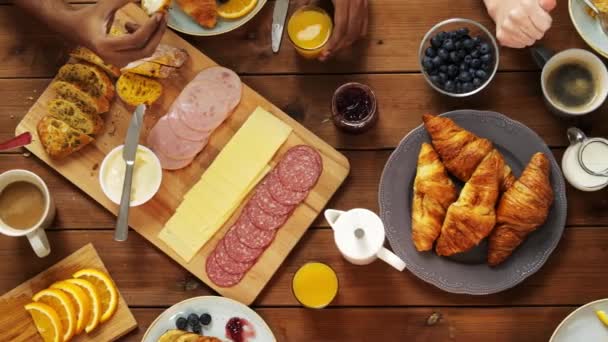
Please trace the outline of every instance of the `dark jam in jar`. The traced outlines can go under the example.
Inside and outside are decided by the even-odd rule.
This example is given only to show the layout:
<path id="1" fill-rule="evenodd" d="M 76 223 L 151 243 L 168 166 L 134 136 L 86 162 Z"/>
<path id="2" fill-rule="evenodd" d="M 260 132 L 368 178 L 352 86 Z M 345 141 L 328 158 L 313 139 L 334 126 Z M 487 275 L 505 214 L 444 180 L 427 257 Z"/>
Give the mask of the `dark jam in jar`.
<path id="1" fill-rule="evenodd" d="M 352 133 L 360 133 L 372 127 L 375 123 L 377 119 L 376 106 L 376 99 L 374 93 L 368 86 L 358 83 L 346 83 L 340 87 L 335 91 L 332 103 L 332 118 L 335 125 L 339 128 Z"/>
<path id="2" fill-rule="evenodd" d="M 226 325 L 226 337 L 235 342 L 247 342 L 249 338 L 255 338 L 255 332 L 253 327 L 250 322 L 242 318 L 234 317 L 229 320 Z"/>

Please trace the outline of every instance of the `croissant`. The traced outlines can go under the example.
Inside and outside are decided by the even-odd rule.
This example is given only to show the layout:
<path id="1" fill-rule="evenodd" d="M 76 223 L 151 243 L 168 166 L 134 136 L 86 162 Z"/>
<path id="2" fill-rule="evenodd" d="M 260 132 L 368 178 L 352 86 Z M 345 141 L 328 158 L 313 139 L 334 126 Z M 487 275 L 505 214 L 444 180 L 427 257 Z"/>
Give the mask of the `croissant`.
<path id="1" fill-rule="evenodd" d="M 432 249 L 435 241 L 440 233 L 447 209 L 457 199 L 457 191 L 455 186 L 448 176 L 445 168 L 431 144 L 423 143 L 418 157 L 417 172 L 414 184 L 414 191 L 412 211 L 412 239 L 416 249 L 419 251 L 427 251 Z"/>
<path id="2" fill-rule="evenodd" d="M 547 157 L 541 153 L 536 153 L 526 167 L 521 176 L 503 195 L 499 203 L 497 211 L 497 226 L 489 237 L 488 264 L 492 266 L 498 265 L 508 258 L 527 236 L 545 222 L 554 198 L 550 182 L 550 163 Z"/>
<path id="3" fill-rule="evenodd" d="M 177 1 L 181 8 L 185 13 L 191 17 L 202 26 L 206 28 L 212 28 L 216 26 L 217 20 L 217 5 L 216 0 L 177 0 Z"/>
<path id="4" fill-rule="evenodd" d="M 484 158 L 463 188 L 458 200 L 449 207 L 436 246 L 436 251 L 438 255 L 448 256 L 466 251 L 479 244 L 481 240 L 489 235 L 496 223 L 495 207 L 499 194 L 500 183 L 503 177 L 504 161 L 502 156 L 494 149 Z"/>
<path id="5" fill-rule="evenodd" d="M 486 139 L 479 137 L 457 125 L 453 120 L 445 117 L 436 116 L 429 114 L 424 114 L 423 119 L 425 127 L 432 139 L 432 143 L 445 165 L 449 172 L 464 182 L 468 181 L 471 176 L 481 162 L 494 148 L 492 142 Z M 504 191 L 510 187 L 515 180 L 510 167 L 505 164 L 503 173 L 504 177 L 501 181 L 501 189 Z"/>

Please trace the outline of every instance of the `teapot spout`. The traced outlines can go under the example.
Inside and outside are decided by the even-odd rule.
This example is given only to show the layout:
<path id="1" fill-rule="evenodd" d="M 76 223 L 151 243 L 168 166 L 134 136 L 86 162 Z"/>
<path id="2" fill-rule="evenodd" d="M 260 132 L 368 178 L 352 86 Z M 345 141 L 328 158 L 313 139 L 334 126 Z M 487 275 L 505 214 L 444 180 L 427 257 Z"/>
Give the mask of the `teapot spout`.
<path id="1" fill-rule="evenodd" d="M 324 213 L 325 218 L 333 229 L 334 229 L 335 222 L 339 219 L 338 218 L 345 212 L 343 211 L 331 209 L 326 209 Z"/>

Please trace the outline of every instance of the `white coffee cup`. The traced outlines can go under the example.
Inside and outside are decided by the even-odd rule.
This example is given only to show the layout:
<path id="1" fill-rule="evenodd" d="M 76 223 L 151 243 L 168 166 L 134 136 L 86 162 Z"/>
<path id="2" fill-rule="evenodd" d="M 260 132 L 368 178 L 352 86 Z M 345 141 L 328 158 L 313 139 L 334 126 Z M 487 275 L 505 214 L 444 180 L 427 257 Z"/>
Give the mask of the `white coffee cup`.
<path id="1" fill-rule="evenodd" d="M 605 101 L 608 95 L 608 70 L 602 60 L 594 54 L 586 50 L 580 49 L 568 49 L 555 54 L 543 47 L 538 46 L 531 49 L 533 58 L 542 69 L 541 78 L 541 85 L 545 101 L 550 110 L 557 115 L 563 117 L 571 117 L 583 115 L 593 112 L 601 106 Z M 548 93 L 548 79 L 554 70 L 563 65 L 570 63 L 574 63 L 582 65 L 589 70 L 593 78 L 595 97 L 588 103 L 582 106 L 574 108 L 566 106 L 554 100 Z"/>
<path id="2" fill-rule="evenodd" d="M 54 202 L 44 181 L 38 176 L 30 171 L 17 169 L 5 172 L 0 175 L 0 193 L 9 185 L 19 181 L 27 182 L 36 186 L 43 194 L 45 206 L 43 214 L 39 221 L 35 225 L 28 229 L 18 229 L 10 227 L 0 219 L 0 233 L 9 236 L 17 237 L 26 236 L 28 239 L 34 251 L 38 257 L 45 257 L 50 253 L 51 249 L 46 235 L 45 230 L 52 222 L 55 216 L 56 209 Z"/>

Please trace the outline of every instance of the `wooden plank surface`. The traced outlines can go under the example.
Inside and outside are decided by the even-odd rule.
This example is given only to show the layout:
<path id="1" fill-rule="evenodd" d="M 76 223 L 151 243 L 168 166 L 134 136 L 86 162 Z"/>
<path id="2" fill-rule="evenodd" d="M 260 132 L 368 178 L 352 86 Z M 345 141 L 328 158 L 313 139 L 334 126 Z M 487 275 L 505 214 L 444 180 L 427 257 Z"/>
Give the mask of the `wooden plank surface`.
<path id="1" fill-rule="evenodd" d="M 346 308 L 316 311 L 300 308 L 261 308 L 256 310 L 265 320 L 273 331 L 278 341 L 284 342 L 317 341 L 329 342 L 360 341 L 402 342 L 457 341 L 529 342 L 548 341 L 556 325 L 572 311 L 574 307 L 524 307 L 520 308 Z M 133 311 L 142 327 L 151 323 L 163 310 L 139 308 Z M 125 337 L 123 341 L 140 341 L 146 329 L 141 328 Z M 436 324 L 428 325 L 429 318 L 434 314 L 440 317 Z"/>
<path id="2" fill-rule="evenodd" d="M 270 25 L 272 17 L 272 3 L 267 4 L 251 22 L 239 29 L 224 35 L 208 38 L 187 38 L 191 43 L 213 59 L 241 73 L 253 74 L 262 73 L 314 73 L 403 72 L 420 71 L 417 56 L 420 41 L 426 32 L 439 21 L 452 17 L 463 17 L 477 20 L 494 32 L 494 26 L 480 0 L 459 0 L 456 5 L 451 1 L 406 0 L 372 0 L 370 8 L 371 21 L 368 36 L 351 49 L 343 52 L 338 59 L 325 63 L 309 62 L 299 58 L 284 34 L 280 54 L 274 55 L 270 48 Z M 0 6 L 0 61 L 0 77 L 50 77 L 62 63 L 64 40 L 27 16 L 13 5 Z M 573 28 L 567 10 L 567 1 L 558 1 L 558 7 L 555 11 L 553 27 L 542 43 L 556 50 L 573 47 L 586 47 Z M 502 48 L 501 53 L 501 70 L 537 70 L 527 51 Z M 304 0 L 294 0 L 289 8 L 292 12 Z"/>
<path id="3" fill-rule="evenodd" d="M 377 262 L 364 267 L 352 265 L 343 259 L 334 244 L 332 231 L 328 230 L 310 230 L 290 255 L 255 302 L 253 306 L 291 306 L 298 305 L 291 291 L 291 280 L 298 267 L 311 260 L 325 262 L 336 270 L 340 283 L 340 291 L 332 306 L 344 307 L 355 306 L 464 306 L 577 305 L 608 296 L 608 288 L 602 285 L 608 283 L 608 275 L 605 271 L 605 261 L 608 257 L 608 229 L 590 227 L 567 229 L 558 247 L 546 264 L 539 272 L 511 290 L 488 296 L 467 296 L 446 293 L 420 280 L 407 271 L 397 272 L 385 263 Z M 39 259 L 34 255 L 25 239 L 0 237 L 0 249 L 3 258 L 13 262 L 0 264 L 0 294 L 8 290 L 56 262 L 58 257 L 91 241 L 95 241 L 96 247 L 130 307 L 165 307 L 194 296 L 213 294 L 210 289 L 137 234 L 132 234 L 126 243 L 118 243 L 112 240 L 112 230 L 100 231 L 52 231 L 48 233 L 53 252 L 49 258 Z"/>
<path id="4" fill-rule="evenodd" d="M 73 273 L 86 268 L 93 268 L 108 273 L 107 269 L 97 253 L 93 245 L 90 243 L 81 248 L 73 248 L 71 254 L 60 253 L 54 252 L 56 256 L 65 257 L 60 261 L 11 290 L 0 297 L 0 312 L 4 313 L 0 317 L 0 341 L 41 341 L 34 323 L 29 313 L 24 309 L 24 305 L 32 302 L 32 296 L 36 293 L 47 288 L 57 281 L 72 278 Z M 72 340 L 76 342 L 97 341 L 113 341 L 118 339 L 135 328 L 137 323 L 119 290 L 118 306 L 115 313 L 108 321 L 101 324 L 92 332 L 78 335 Z"/>

